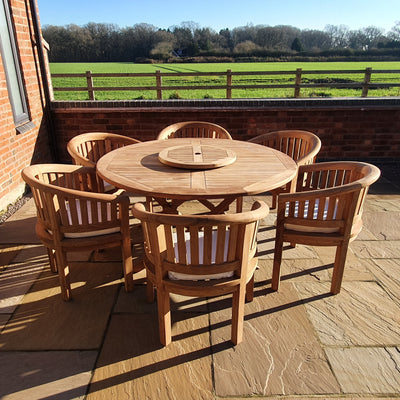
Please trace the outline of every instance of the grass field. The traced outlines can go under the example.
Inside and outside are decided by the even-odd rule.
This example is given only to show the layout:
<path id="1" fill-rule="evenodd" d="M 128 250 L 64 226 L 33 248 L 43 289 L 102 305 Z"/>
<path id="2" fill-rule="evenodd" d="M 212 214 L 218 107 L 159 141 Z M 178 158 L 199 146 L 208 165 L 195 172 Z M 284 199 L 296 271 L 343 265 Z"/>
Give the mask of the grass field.
<path id="1" fill-rule="evenodd" d="M 248 63 L 150 64 L 116 63 L 50 63 L 51 74 L 94 72 L 92 73 L 152 73 L 158 70 L 162 72 L 225 72 L 230 68 L 233 72 L 250 71 L 294 71 L 301 67 L 303 71 L 354 70 L 361 71 L 368 67 L 372 68 L 371 83 L 400 83 L 400 73 L 374 74 L 374 70 L 400 70 L 400 62 L 282 62 L 272 63 Z M 290 98 L 294 96 L 294 91 L 291 87 L 277 89 L 233 89 L 232 98 Z M 163 77 L 163 86 L 181 86 L 222 85 L 226 84 L 226 76 L 207 76 L 205 77 Z M 268 84 L 294 84 L 295 80 L 294 74 L 286 75 L 254 75 L 233 77 L 233 84 L 241 85 Z M 155 86 L 155 77 L 136 77 L 120 78 L 94 78 L 94 87 Z M 347 83 L 362 82 L 364 78 L 364 73 L 350 74 L 321 74 L 302 75 L 302 83 Z M 226 90 L 218 89 L 200 89 L 198 90 L 179 90 L 163 91 L 163 99 L 174 98 L 192 99 L 209 98 L 226 98 Z M 319 87 L 301 89 L 301 97 L 361 97 L 361 89 L 346 89 Z M 110 91 L 96 92 L 96 100 L 105 100 L 156 99 L 156 91 L 140 90 L 138 91 Z M 53 78 L 53 87 L 86 87 L 86 78 Z M 55 92 L 55 100 L 88 100 L 88 92 Z M 392 87 L 369 90 L 368 97 L 400 96 L 400 87 Z"/>

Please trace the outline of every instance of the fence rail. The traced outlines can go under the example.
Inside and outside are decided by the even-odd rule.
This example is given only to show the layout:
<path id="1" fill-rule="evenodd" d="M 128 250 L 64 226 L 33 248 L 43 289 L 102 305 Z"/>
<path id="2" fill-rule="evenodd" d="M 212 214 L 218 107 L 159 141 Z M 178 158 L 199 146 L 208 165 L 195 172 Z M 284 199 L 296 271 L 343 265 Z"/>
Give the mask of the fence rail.
<path id="1" fill-rule="evenodd" d="M 372 68 L 367 68 L 363 70 L 309 70 L 303 71 L 300 67 L 294 71 L 266 71 L 234 72 L 229 69 L 224 72 L 165 72 L 157 71 L 153 73 L 93 73 L 90 71 L 83 73 L 51 74 L 52 78 L 86 78 L 86 86 L 66 87 L 59 86 L 53 87 L 53 92 L 78 91 L 87 91 L 90 100 L 96 100 L 96 92 L 113 91 L 156 91 L 158 100 L 163 100 L 163 92 L 174 90 L 225 90 L 227 99 L 232 99 L 232 91 L 236 89 L 293 89 L 293 97 L 297 98 L 301 97 L 301 89 L 318 88 L 361 89 L 361 97 L 367 97 L 370 89 L 382 89 L 387 88 L 400 87 L 400 83 L 396 82 L 381 82 L 377 83 L 371 82 L 372 74 L 376 75 L 383 74 L 400 74 L 400 70 L 376 70 L 372 71 Z M 154 77 L 154 85 L 146 86 L 94 86 L 94 80 L 98 78 L 145 78 Z M 205 84 L 191 85 L 167 85 L 163 85 L 163 78 L 176 77 L 212 77 L 225 77 L 225 83 L 209 85 Z M 233 82 L 234 77 L 253 76 L 273 76 L 275 75 L 286 75 L 293 78 L 293 83 L 285 83 L 237 84 Z M 322 75 L 326 77 L 330 75 L 343 75 L 346 74 L 362 74 L 363 79 L 359 81 L 343 82 L 320 82 L 304 83 L 303 81 L 307 75 Z"/>

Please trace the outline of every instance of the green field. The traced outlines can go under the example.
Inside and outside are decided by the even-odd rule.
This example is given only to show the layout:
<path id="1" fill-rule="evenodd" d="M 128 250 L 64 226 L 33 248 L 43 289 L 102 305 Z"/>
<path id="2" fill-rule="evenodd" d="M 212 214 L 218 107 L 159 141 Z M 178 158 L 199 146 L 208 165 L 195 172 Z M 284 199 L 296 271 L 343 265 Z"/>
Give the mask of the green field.
<path id="1" fill-rule="evenodd" d="M 374 70 L 400 70 L 400 62 L 282 62 L 270 63 L 211 63 L 147 64 L 119 63 L 50 63 L 51 74 L 94 72 L 92 73 L 152 73 L 158 70 L 162 72 L 225 72 L 230 68 L 233 72 L 248 71 L 295 71 L 298 67 L 305 71 L 352 70 L 363 71 L 368 67 L 372 68 L 371 83 L 389 83 L 398 84 L 400 80 L 400 73 L 386 73 L 374 74 Z M 291 98 L 295 95 L 293 88 L 259 89 L 233 89 L 232 98 Z M 163 86 L 181 86 L 222 85 L 226 84 L 226 76 L 207 76 L 205 77 L 163 77 Z M 257 84 L 295 84 L 295 74 L 285 75 L 254 75 L 233 77 L 233 85 Z M 345 83 L 363 82 L 364 73 L 350 74 L 306 74 L 302 76 L 302 83 Z M 94 87 L 155 86 L 155 77 L 150 77 L 112 78 L 94 78 Z M 226 90 L 218 89 L 200 89 L 198 90 L 179 90 L 163 91 L 163 98 L 199 99 L 204 98 L 226 98 Z M 301 97 L 361 97 L 361 89 L 349 89 L 316 87 L 301 89 Z M 156 91 L 119 91 L 110 91 L 96 92 L 96 100 L 109 100 L 156 99 Z M 86 78 L 53 78 L 53 87 L 86 87 Z M 88 100 L 88 93 L 84 91 L 80 92 L 65 91 L 67 92 L 55 92 L 55 100 Z M 395 87 L 371 89 L 367 97 L 400 96 L 400 87 Z"/>

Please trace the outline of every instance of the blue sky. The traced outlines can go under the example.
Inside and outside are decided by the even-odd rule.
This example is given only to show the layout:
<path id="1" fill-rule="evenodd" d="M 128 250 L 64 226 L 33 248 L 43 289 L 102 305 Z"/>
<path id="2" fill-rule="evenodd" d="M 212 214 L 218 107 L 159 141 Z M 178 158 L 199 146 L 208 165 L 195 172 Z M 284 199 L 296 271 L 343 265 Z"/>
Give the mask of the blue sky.
<path id="1" fill-rule="evenodd" d="M 318 29 L 323 30 L 326 25 L 345 25 L 352 29 L 357 29 L 373 25 L 388 31 L 394 26 L 396 21 L 400 21 L 400 0 L 246 0 L 202 0 L 198 1 L 182 0 L 38 0 L 40 18 L 42 25 L 67 25 L 71 23 L 79 25 L 84 25 L 89 22 L 106 23 L 113 23 L 121 27 L 132 26 L 138 23 L 148 23 L 160 28 L 167 28 L 188 21 L 198 23 L 200 27 L 210 27 L 217 31 L 224 28 L 230 29 L 248 24 L 273 26 L 280 25 L 289 25 L 302 29 Z"/>

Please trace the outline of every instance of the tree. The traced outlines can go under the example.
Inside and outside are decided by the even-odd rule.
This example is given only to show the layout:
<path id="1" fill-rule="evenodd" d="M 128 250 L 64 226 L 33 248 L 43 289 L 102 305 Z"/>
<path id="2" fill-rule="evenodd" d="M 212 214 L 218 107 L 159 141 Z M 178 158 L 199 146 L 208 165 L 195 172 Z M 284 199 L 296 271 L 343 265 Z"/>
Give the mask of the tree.
<path id="1" fill-rule="evenodd" d="M 305 50 L 318 51 L 322 50 L 326 50 L 330 48 L 330 37 L 326 32 L 318 30 L 304 30 L 300 32 L 299 38 Z"/>
<path id="2" fill-rule="evenodd" d="M 194 31 L 198 25 L 192 22 L 184 22 L 179 26 L 173 26 L 172 32 L 176 39 L 176 50 L 178 50 L 184 55 L 189 56 L 193 56 L 197 54 L 198 48 L 195 42 L 194 37 Z"/>
<path id="3" fill-rule="evenodd" d="M 303 47 L 300 40 L 296 37 L 293 41 L 291 46 L 291 50 L 298 52 L 299 52 L 303 51 Z"/>
<path id="4" fill-rule="evenodd" d="M 235 46 L 234 51 L 234 53 L 245 54 L 249 54 L 253 53 L 258 50 L 260 50 L 260 47 L 255 44 L 254 42 L 248 40 L 243 42 L 242 42 Z"/>
<path id="5" fill-rule="evenodd" d="M 227 28 L 219 31 L 219 39 L 220 47 L 221 47 L 228 50 L 232 52 L 234 47 L 232 34 L 230 30 Z"/>
<path id="6" fill-rule="evenodd" d="M 324 28 L 330 38 L 330 47 L 333 48 L 347 48 L 349 45 L 349 29 L 347 26 L 343 25 L 337 26 L 332 25 L 328 25 Z"/>
<path id="7" fill-rule="evenodd" d="M 387 35 L 390 40 L 400 42 L 400 21 L 396 21 L 395 26 L 389 31 L 388 35 Z"/>

